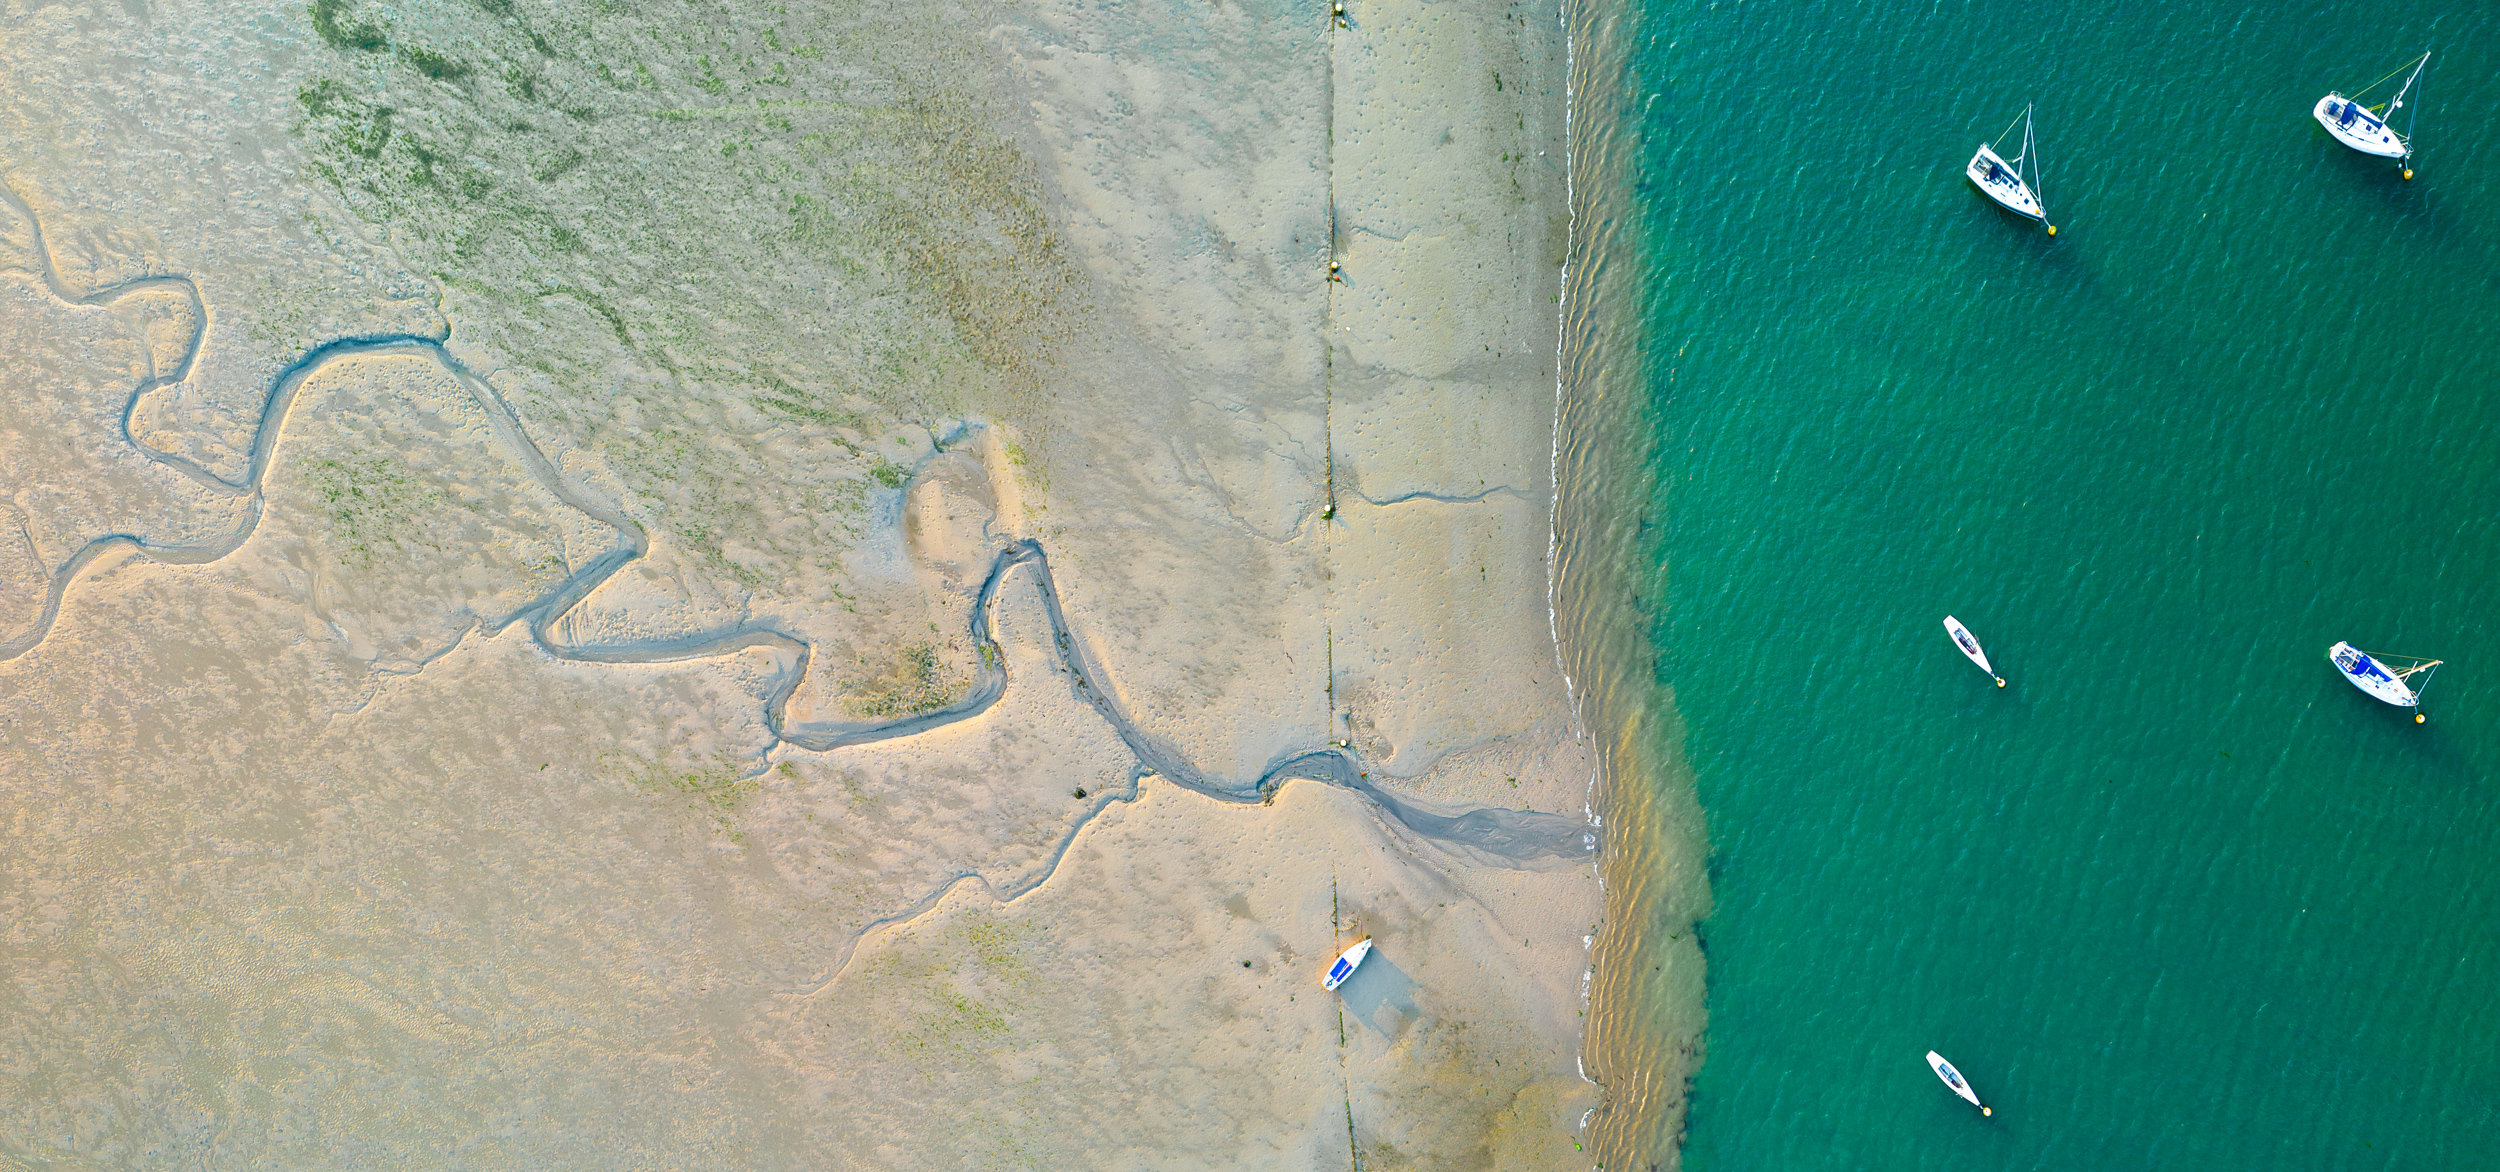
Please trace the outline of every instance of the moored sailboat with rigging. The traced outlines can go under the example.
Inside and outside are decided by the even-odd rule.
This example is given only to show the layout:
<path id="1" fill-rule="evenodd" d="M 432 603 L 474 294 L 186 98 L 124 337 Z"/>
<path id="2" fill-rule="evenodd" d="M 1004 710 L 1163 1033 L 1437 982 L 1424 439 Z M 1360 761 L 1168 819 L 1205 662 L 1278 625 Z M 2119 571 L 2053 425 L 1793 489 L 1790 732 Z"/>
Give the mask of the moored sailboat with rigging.
<path id="1" fill-rule="evenodd" d="M 1975 637 L 1966 626 L 1953 616 L 1947 615 L 1943 620 L 1943 624 L 1959 650 L 1985 673 L 1989 674 L 1999 689 L 2007 686 L 2004 678 L 1996 674 L 1986 654 Z"/>
<path id="2" fill-rule="evenodd" d="M 2327 657 L 2354 686 L 2387 704 L 2414 710 L 2415 723 L 2423 723 L 2427 718 L 2418 711 L 2421 691 L 2426 687 L 2432 673 L 2444 661 L 2368 653 L 2340 640 L 2328 649 Z"/>
<path id="3" fill-rule="evenodd" d="M 1938 1053 L 1931 1050 L 1926 1055 L 1926 1059 L 1932 1070 L 1956 1095 L 1973 1105 L 1980 1108 L 1984 1116 L 1992 1116 L 1992 1109 L 1986 1106 L 1956 1068 Z"/>
<path id="4" fill-rule="evenodd" d="M 2403 65 L 2348 98 L 2339 91 L 2332 91 L 2313 106 L 2313 115 L 2334 139 L 2351 149 L 2374 156 L 2397 159 L 2404 163 L 2403 178 L 2411 179 L 2412 131 L 2419 104 L 2407 117 L 2407 131 L 2398 133 L 2388 115 L 2406 105 L 2406 99 L 2426 67 L 2430 51 L 2407 63 L 2413 70 L 2390 103 L 2366 107 L 2361 101 L 2366 94 L 2405 70 Z"/>
<path id="5" fill-rule="evenodd" d="M 2032 110 L 2029 106 L 2019 120 L 2022 127 L 2021 149 L 2010 161 L 1995 151 L 1992 143 L 1982 142 L 1966 168 L 1966 175 L 1983 194 L 2010 211 L 2044 225 L 2048 235 L 2055 236 L 2058 228 L 2048 222 L 2042 197 Z M 2014 128 L 2010 125 L 1995 141 L 2005 141 Z M 2023 173 L 2027 163 L 2030 173 L 2027 179 Z"/>

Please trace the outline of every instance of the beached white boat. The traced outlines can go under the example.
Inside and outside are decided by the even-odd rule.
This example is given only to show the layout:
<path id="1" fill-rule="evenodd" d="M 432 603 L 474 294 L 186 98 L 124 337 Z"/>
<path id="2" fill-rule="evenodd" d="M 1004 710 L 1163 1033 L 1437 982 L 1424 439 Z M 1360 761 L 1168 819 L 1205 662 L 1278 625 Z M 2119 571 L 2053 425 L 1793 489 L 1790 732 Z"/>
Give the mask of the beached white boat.
<path id="1" fill-rule="evenodd" d="M 2020 121 L 2023 127 L 2021 151 L 2011 160 L 2004 159 L 1989 143 L 1982 143 L 1966 168 L 1966 175 L 1979 190 L 2000 205 L 2017 214 L 2046 225 L 2048 234 L 2056 235 L 2057 227 L 2048 224 L 2040 191 L 2039 174 L 2033 133 L 2031 108 L 2027 107 Z M 2031 176 L 2026 180 L 2022 170 L 2028 160 Z M 2011 125 L 1998 138 L 2001 142 L 2012 130 Z"/>
<path id="2" fill-rule="evenodd" d="M 1348 948 L 1337 957 L 1323 979 L 1323 989 L 1334 991 L 1347 980 L 1362 963 L 1372 948 L 1372 940 L 1367 937 Z"/>
<path id="3" fill-rule="evenodd" d="M 2327 657 L 2347 679 L 2364 692 L 2390 705 L 2416 710 L 2415 719 L 2418 724 L 2426 719 L 2418 710 L 2421 690 L 2428 684 L 2429 673 L 2443 661 L 2414 659 L 2397 656 L 2376 656 L 2339 641 L 2328 650 Z"/>
<path id="4" fill-rule="evenodd" d="M 2403 65 L 2348 99 L 2339 90 L 2321 98 L 2313 108 L 2313 115 L 2334 139 L 2352 149 L 2370 155 L 2409 161 L 2412 152 L 2411 133 L 2414 115 L 2407 115 L 2408 130 L 2402 133 L 2395 131 L 2387 115 L 2405 106 L 2405 98 L 2425 68 L 2430 53 L 2405 64 L 2413 70 L 2390 104 L 2365 106 L 2362 99 L 2372 90 L 2406 69 Z M 2412 172 L 2408 166 L 2403 177 L 2411 179 Z"/>
<path id="5" fill-rule="evenodd" d="M 1969 630 L 1953 616 L 1947 615 L 1942 623 L 1959 649 L 1984 672 L 1988 673 L 1999 688 L 2006 687 L 2006 681 L 1995 673 L 1983 649 Z"/>
<path id="6" fill-rule="evenodd" d="M 1961 1098 L 1980 1108 L 1985 1116 L 1992 1116 L 1992 1109 L 1984 1104 L 1954 1066 L 1937 1052 L 1929 1051 L 1926 1058 L 1931 1068 L 1938 1077 Z"/>

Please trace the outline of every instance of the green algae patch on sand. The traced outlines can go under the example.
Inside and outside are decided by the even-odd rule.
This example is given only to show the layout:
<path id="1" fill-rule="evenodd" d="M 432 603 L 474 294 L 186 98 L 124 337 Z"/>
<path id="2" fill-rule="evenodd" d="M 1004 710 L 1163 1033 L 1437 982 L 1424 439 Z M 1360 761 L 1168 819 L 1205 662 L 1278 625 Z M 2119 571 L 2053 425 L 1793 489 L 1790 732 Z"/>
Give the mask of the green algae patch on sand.
<path id="1" fill-rule="evenodd" d="M 456 80 L 470 74 L 470 67 L 439 52 L 419 46 L 404 46 L 399 51 L 398 58 L 424 76 L 440 81 Z"/>
<path id="2" fill-rule="evenodd" d="M 915 1099 L 933 1093 L 950 1094 L 948 1110 L 928 1139 L 972 1158 L 972 1167 L 1052 1167 L 1049 1095 L 1037 1069 L 1027 1068 L 1031 1054 L 1048 1049 L 1048 1033 L 1023 1019 L 1047 988 L 1043 974 L 1052 966 L 1052 942 L 1040 926 L 982 907 L 948 903 L 886 936 L 872 960 L 846 980 L 860 991 L 844 1002 L 846 1014 L 863 1013 L 880 1024 L 860 1038 L 858 1056 L 883 1078 L 887 1093 Z M 990 1087 L 976 1096 L 961 1097 L 957 1089 L 970 1078 Z"/>
<path id="3" fill-rule="evenodd" d="M 379 24 L 354 19 L 350 14 L 353 5 L 352 0 L 314 0 L 307 10 L 313 28 L 323 43 L 335 49 L 353 52 L 373 52 L 389 47 L 388 33 Z"/>
<path id="4" fill-rule="evenodd" d="M 327 37 L 298 93 L 295 135 L 308 170 L 441 286 L 463 337 L 531 373 L 508 393 L 550 448 L 585 452 L 619 481 L 640 521 L 674 537 L 698 572 L 729 594 L 822 593 L 840 580 L 869 504 L 859 485 L 889 461 L 856 441 L 937 417 L 1021 410 L 1038 391 L 1040 363 L 1065 333 L 1077 271 L 1042 212 L 1035 167 L 995 128 L 994 98 L 944 79 L 989 51 L 954 24 L 887 9 L 811 14 L 777 6 L 555 4 L 503 13 L 443 0 L 391 9 L 392 67 L 375 69 L 361 41 Z M 328 0 L 311 16 L 327 30 L 350 29 L 359 9 Z"/>
<path id="5" fill-rule="evenodd" d="M 674 794 L 687 798 L 690 805 L 723 814 L 736 811 L 764 787 L 761 777 L 748 773 L 745 762 L 724 756 L 705 763 L 670 761 L 633 762 L 625 766 L 636 787 L 647 791 Z"/>
<path id="6" fill-rule="evenodd" d="M 917 950 L 890 952 L 881 957 L 887 972 L 916 986 L 915 1009 L 893 1033 L 893 1043 L 904 1051 L 971 1056 L 999 1048 L 1015 1036 L 1010 1014 L 1023 995 L 1034 990 L 1042 978 L 1031 953 L 1044 939 L 1039 924 L 968 912 L 946 924 Z"/>
<path id="7" fill-rule="evenodd" d="M 550 594 L 574 572 L 570 552 L 618 548 L 625 536 L 566 502 L 507 444 L 469 386 L 432 354 L 411 348 L 338 356 L 306 375 L 288 411 L 262 485 L 263 515 L 244 542 L 261 568 L 249 577 L 263 593 L 309 608 L 356 659 L 397 671 L 418 667 L 474 629 L 499 630 Z"/>
<path id="8" fill-rule="evenodd" d="M 743 848 L 750 840 L 739 817 L 766 788 L 766 772 L 759 772 L 751 759 L 724 752 L 705 758 L 686 757 L 673 750 L 663 750 L 656 756 L 647 757 L 622 751 L 605 755 L 605 768 L 639 792 L 656 796 L 694 817 L 724 839 Z"/>
<path id="9" fill-rule="evenodd" d="M 955 1088 L 966 1076 L 995 1084 L 990 1092 L 951 1100 L 945 1144 L 976 1156 L 976 1167 L 1051 1167 L 1049 1105 L 1037 1071 L 1026 1068 L 1029 1054 L 1048 1047 L 1048 1033 L 1023 1020 L 1046 986 L 1042 974 L 1051 967 L 1052 942 L 1040 926 L 985 907 L 960 907 L 936 913 L 937 922 L 907 927 L 880 952 L 865 974 L 879 1019 L 890 1023 L 870 1044 L 878 1065 L 905 1078 L 908 1095 Z"/>
<path id="10" fill-rule="evenodd" d="M 305 463 L 302 475 L 306 484 L 325 509 L 336 546 L 334 553 L 342 566 L 358 570 L 371 569 L 377 550 L 387 553 L 399 550 L 404 535 L 415 533 L 422 513 L 448 500 L 441 488 L 421 483 L 393 458 L 378 456 L 363 459 L 318 459 Z"/>
<path id="11" fill-rule="evenodd" d="M 923 641 L 906 646 L 882 663 L 859 662 L 864 673 L 847 683 L 843 705 L 856 716 L 872 718 L 893 718 L 937 711 L 963 697 L 970 686 L 969 676 L 947 663 L 937 643 Z"/>
<path id="12" fill-rule="evenodd" d="M 714 581 L 757 592 L 781 587 L 813 570 L 829 581 L 842 573 L 839 559 L 866 522 L 867 480 L 846 457 L 850 448 L 838 440 L 794 452 L 783 444 L 755 453 L 756 459 L 721 438 L 754 428 L 738 406 L 696 401 L 667 416 L 629 415 L 628 425 L 601 430 L 606 460 L 654 512 L 653 523 L 699 571 Z"/>
<path id="13" fill-rule="evenodd" d="M 1493 1170 L 1537 1166 L 1553 1146 L 1553 1120 L 1567 1116 L 1568 1085 L 1550 1077 L 1534 1049 L 1463 1018 L 1440 1016 L 1443 1007 L 1427 996 L 1416 1016 L 1402 1021 L 1392 1047 L 1393 1062 L 1408 1093 L 1395 1101 L 1361 1084 L 1349 1089 L 1349 1099 L 1357 1114 L 1350 1143 L 1359 1167 L 1369 1169 Z"/>

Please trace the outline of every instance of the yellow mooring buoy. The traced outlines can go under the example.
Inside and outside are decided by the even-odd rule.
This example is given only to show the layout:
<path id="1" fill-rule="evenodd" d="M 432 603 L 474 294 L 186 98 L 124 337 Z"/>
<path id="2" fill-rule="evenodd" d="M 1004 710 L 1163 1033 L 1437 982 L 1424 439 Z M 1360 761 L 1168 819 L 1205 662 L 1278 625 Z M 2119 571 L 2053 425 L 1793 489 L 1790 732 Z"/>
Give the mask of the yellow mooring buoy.
<path id="1" fill-rule="evenodd" d="M 2409 181 L 2414 177 L 2414 171 L 2408 167 L 2403 170 L 2401 174 L 2403 179 Z"/>
<path id="2" fill-rule="evenodd" d="M 2055 225 L 2047 225 L 2047 234 L 2052 237 L 2056 235 L 2058 230 Z"/>
<path id="3" fill-rule="evenodd" d="M 2414 718 L 2417 724 L 2426 723 L 2426 715 L 2417 712 Z"/>

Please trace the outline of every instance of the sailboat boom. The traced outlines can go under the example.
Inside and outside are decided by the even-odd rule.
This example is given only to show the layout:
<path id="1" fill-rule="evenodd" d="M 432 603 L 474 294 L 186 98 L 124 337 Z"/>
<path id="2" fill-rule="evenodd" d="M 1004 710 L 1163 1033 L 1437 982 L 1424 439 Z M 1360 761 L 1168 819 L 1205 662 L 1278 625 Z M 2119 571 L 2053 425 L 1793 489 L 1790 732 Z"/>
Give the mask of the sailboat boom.
<path id="1" fill-rule="evenodd" d="M 2428 660 L 2394 673 L 2398 679 L 2404 679 L 2418 672 L 2424 671 L 2441 665 L 2444 661 L 2436 660 Z"/>

